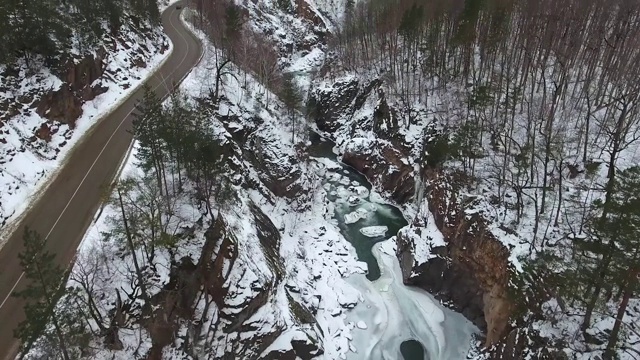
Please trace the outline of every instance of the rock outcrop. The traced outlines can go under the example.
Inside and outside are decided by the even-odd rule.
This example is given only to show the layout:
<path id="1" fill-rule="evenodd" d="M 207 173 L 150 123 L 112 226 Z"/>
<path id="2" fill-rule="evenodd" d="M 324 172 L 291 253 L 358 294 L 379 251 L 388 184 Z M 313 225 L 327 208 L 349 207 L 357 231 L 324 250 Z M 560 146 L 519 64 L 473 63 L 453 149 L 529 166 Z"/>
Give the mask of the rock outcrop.
<path id="1" fill-rule="evenodd" d="M 280 349 L 269 352 L 265 356 L 260 358 L 262 360 L 296 360 L 300 359 L 305 360 L 310 360 L 323 354 L 322 350 L 318 348 L 316 344 L 312 341 L 308 339 L 293 339 L 291 342 L 291 349 L 284 350 Z"/>
<path id="2" fill-rule="evenodd" d="M 261 184 L 251 184 L 257 187 L 266 186 L 275 196 L 293 199 L 298 196 L 302 188 L 301 183 L 304 179 L 304 175 L 298 163 L 298 154 L 292 151 L 290 147 L 282 143 L 282 140 L 272 126 L 259 116 L 255 115 L 249 119 L 241 119 L 238 115 L 232 114 L 230 115 L 217 115 L 218 119 L 233 138 L 242 154 L 242 158 L 248 160 L 257 173 Z"/>
<path id="3" fill-rule="evenodd" d="M 372 184 L 390 194 L 393 200 L 399 204 L 403 204 L 412 199 L 415 189 L 415 184 L 413 171 L 413 167 L 409 165 L 406 156 L 388 142 L 383 140 L 373 140 L 357 138 L 347 143 L 342 159 L 344 163 L 352 167 L 367 177 Z"/>
<path id="4" fill-rule="evenodd" d="M 297 338 L 292 339 L 288 350 L 266 351 L 287 329 L 285 324 L 274 323 L 269 326 L 259 326 L 250 320 L 262 308 L 271 302 L 282 275 L 282 265 L 278 256 L 280 240 L 280 234 L 267 215 L 255 206 L 251 206 L 251 212 L 254 216 L 255 232 L 273 274 L 264 273 L 250 282 L 240 281 L 231 277 L 250 271 L 239 255 L 240 250 L 235 236 L 221 215 L 205 232 L 205 239 L 197 264 L 187 257 L 172 265 L 168 282 L 159 293 L 152 297 L 153 313 L 144 325 L 150 334 L 152 346 L 145 357 L 149 360 L 161 359 L 164 350 L 169 344 L 174 344 L 179 335 L 181 319 L 193 319 L 196 314 L 196 304 L 203 288 L 208 296 L 200 316 L 209 313 L 208 309 L 217 308 L 218 319 L 209 330 L 226 337 L 225 346 L 229 351 L 219 356 L 211 354 L 213 359 L 226 359 L 233 353 L 233 358 L 250 359 L 275 359 L 296 358 L 309 359 L 322 354 L 322 350 L 313 338 L 301 331 Z M 303 314 L 309 311 L 291 299 L 291 307 Z M 204 317 L 195 326 L 204 326 L 207 321 Z M 241 288 L 239 283 L 246 283 L 247 288 Z M 193 329 L 194 333 L 200 333 L 202 329 Z M 301 324 L 305 324 L 305 319 L 298 319 Z"/>
<path id="5" fill-rule="evenodd" d="M 47 93 L 39 100 L 36 111 L 41 116 L 50 120 L 57 121 L 64 124 L 68 124 L 73 128 L 76 120 L 82 115 L 82 104 L 87 101 L 94 99 L 96 96 L 106 92 L 107 88 L 103 87 L 99 84 L 95 84 L 96 80 L 101 78 L 105 69 L 105 57 L 107 54 L 106 48 L 102 47 L 93 55 L 88 55 L 78 61 L 71 59 L 67 60 L 66 64 L 61 68 L 66 69 L 60 77 L 64 84 L 58 90 Z"/>
<path id="6" fill-rule="evenodd" d="M 345 125 L 347 121 L 353 119 L 356 112 L 362 109 L 365 103 L 381 84 L 380 80 L 373 80 L 367 83 L 363 84 L 355 77 L 350 77 L 336 81 L 331 87 L 317 88 L 310 91 L 307 106 L 310 111 L 310 117 L 322 132 L 333 133 L 341 127 Z M 364 119 L 368 124 L 359 124 L 359 127 L 367 129 L 373 129 L 373 119 Z"/>

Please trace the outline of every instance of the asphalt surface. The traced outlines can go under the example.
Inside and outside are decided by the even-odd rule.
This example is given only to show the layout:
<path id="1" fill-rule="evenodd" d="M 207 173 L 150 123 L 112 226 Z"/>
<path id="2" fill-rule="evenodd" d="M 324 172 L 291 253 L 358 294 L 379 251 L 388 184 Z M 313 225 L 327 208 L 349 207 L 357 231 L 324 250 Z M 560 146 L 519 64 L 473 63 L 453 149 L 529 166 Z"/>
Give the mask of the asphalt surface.
<path id="1" fill-rule="evenodd" d="M 16 358 L 20 342 L 12 336 L 14 328 L 24 319 L 23 302 L 9 295 L 14 291 L 23 289 L 26 282 L 17 257 L 22 250 L 22 235 L 26 225 L 47 238 L 47 250 L 57 254 L 56 260 L 66 267 L 72 260 L 78 246 L 100 205 L 104 189 L 111 184 L 132 142 L 131 127 L 136 103 L 142 98 L 143 90 L 142 86 L 115 110 L 96 125 L 71 152 L 65 163 L 45 191 L 22 219 L 19 225 L 0 250 L 0 359 L 7 360 Z M 173 43 L 173 52 L 160 68 L 146 83 L 161 97 L 167 96 L 172 85 L 180 82 L 198 61 L 201 55 L 201 46 L 199 41 L 182 23 L 179 18 L 180 11 L 173 4 L 162 15 L 162 22 L 166 33 Z"/>

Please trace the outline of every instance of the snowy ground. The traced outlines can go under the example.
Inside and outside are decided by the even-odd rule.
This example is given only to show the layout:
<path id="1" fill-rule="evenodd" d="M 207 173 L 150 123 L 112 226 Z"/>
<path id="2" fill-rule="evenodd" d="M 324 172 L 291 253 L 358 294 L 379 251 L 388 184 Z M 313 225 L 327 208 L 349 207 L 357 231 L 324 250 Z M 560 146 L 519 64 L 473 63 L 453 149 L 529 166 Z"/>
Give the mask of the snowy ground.
<path id="1" fill-rule="evenodd" d="M 108 88 L 107 92 L 84 104 L 82 108 L 83 112 L 73 129 L 64 124 L 53 123 L 41 117 L 27 104 L 23 105 L 21 113 L 7 120 L 0 129 L 0 137 L 5 140 L 0 141 L 0 188 L 3 189 L 0 201 L 0 230 L 3 236 L 11 233 L 11 227 L 33 202 L 65 160 L 68 153 L 96 123 L 100 119 L 121 103 L 140 86 L 168 57 L 172 50 L 170 42 L 163 33 L 158 32 L 155 40 L 132 32 L 125 42 L 116 41 L 115 50 L 107 55 L 105 73 L 99 81 L 100 85 Z M 17 92 L 0 92 L 0 100 L 17 99 L 24 95 L 49 89 L 55 90 L 62 85 L 62 81 L 44 68 L 33 76 L 26 75 L 26 69 L 22 69 L 22 82 L 17 88 Z M 43 123 L 48 123 L 52 131 L 51 142 L 35 139 L 34 135 Z M 143 51 L 149 57 L 144 59 L 147 67 L 141 68 L 133 65 L 132 61 L 138 52 Z M 160 50 L 163 45 L 169 45 L 169 50 L 161 54 Z M 4 240 L 0 237 L 0 246 Z M 0 85 L 4 81 L 0 77 Z"/>

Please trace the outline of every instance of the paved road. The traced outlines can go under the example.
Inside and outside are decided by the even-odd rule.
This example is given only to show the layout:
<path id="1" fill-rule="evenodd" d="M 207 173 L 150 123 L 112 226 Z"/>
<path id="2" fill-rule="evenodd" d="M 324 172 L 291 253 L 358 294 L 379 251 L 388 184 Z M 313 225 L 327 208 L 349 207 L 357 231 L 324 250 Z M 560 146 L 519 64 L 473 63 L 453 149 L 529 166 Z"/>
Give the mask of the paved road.
<path id="1" fill-rule="evenodd" d="M 23 289 L 25 282 L 17 257 L 22 248 L 22 236 L 25 224 L 46 237 L 48 250 L 58 254 L 57 259 L 62 264 L 67 264 L 71 261 L 80 242 L 100 204 L 101 190 L 111 183 L 127 151 L 132 139 L 130 132 L 132 115 L 136 102 L 142 98 L 142 87 L 125 102 L 96 126 L 94 131 L 86 135 L 83 141 L 74 148 L 64 166 L 38 201 L 24 217 L 19 227 L 0 250 L 0 359 L 8 360 L 15 358 L 19 345 L 18 340 L 13 337 L 13 331 L 17 324 L 24 319 L 23 305 L 20 300 L 10 296 L 12 291 Z M 179 83 L 197 62 L 201 53 L 200 42 L 183 25 L 179 18 L 179 12 L 174 4 L 163 13 L 162 20 L 164 27 L 174 46 L 173 51 L 169 58 L 163 65 L 147 82 L 162 98 L 168 94 L 168 86 Z"/>

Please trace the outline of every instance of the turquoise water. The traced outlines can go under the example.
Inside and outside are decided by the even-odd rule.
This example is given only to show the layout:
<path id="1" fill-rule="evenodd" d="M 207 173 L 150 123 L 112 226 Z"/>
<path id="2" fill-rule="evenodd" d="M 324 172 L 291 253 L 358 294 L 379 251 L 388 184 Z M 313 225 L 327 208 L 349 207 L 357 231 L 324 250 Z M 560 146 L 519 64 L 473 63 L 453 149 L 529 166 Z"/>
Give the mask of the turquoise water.
<path id="1" fill-rule="evenodd" d="M 425 356 L 424 349 L 421 343 L 415 340 L 407 340 L 402 343 L 400 347 L 401 353 L 405 360 L 424 360 Z"/>
<path id="2" fill-rule="evenodd" d="M 328 191 L 328 199 L 335 205 L 335 218 L 343 235 L 355 248 L 359 259 L 368 265 L 367 278 L 372 281 L 377 280 L 380 276 L 380 268 L 371 251 L 372 247 L 377 243 L 396 235 L 401 228 L 408 224 L 399 209 L 391 205 L 374 203 L 370 202 L 367 197 L 360 198 L 359 204 L 355 205 L 345 201 L 350 188 L 360 187 L 366 188 L 367 192 L 371 192 L 371 186 L 365 177 L 350 167 L 339 162 L 336 155 L 332 151 L 333 143 L 321 139 L 317 134 L 312 140 L 313 144 L 310 148 L 310 155 L 320 158 L 326 158 L 336 162 L 341 166 L 340 170 L 329 172 L 339 174 L 339 179 L 333 180 L 329 178 L 326 182 L 331 185 Z M 359 230 L 369 226 L 386 226 L 388 229 L 385 235 L 373 238 L 363 235 Z M 345 216 L 359 209 L 367 212 L 367 217 L 352 224 L 345 223 Z M 348 179 L 348 184 L 345 179 Z"/>

